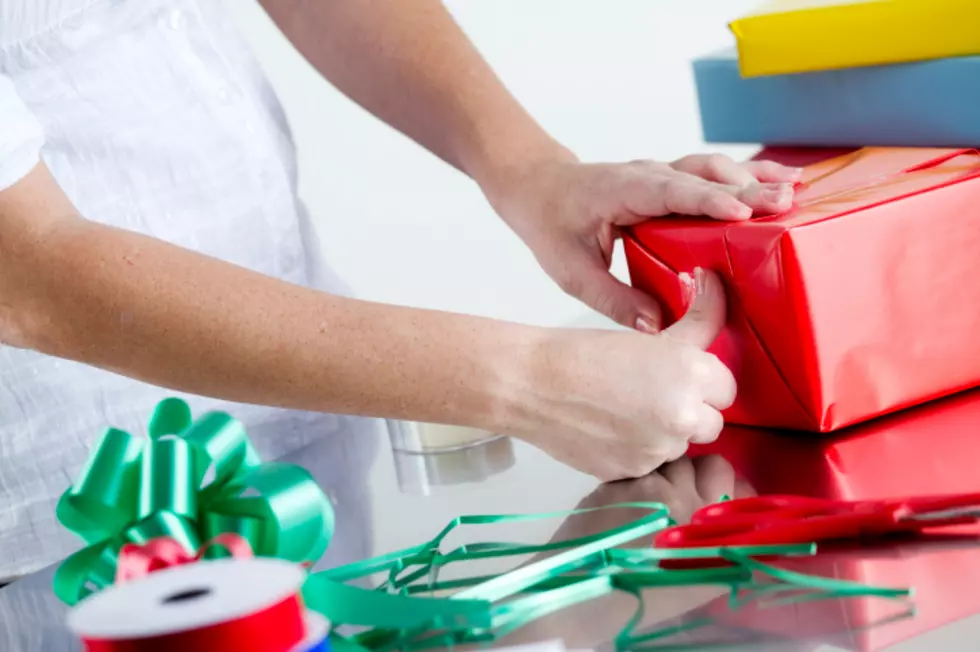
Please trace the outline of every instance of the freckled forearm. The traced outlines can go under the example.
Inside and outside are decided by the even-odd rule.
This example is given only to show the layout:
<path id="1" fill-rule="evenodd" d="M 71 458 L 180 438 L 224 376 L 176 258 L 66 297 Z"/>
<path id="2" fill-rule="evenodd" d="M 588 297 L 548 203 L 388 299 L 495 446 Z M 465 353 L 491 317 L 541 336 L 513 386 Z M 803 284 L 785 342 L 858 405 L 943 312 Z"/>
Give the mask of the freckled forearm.
<path id="1" fill-rule="evenodd" d="M 536 329 L 466 316 L 384 305 L 337 297 L 290 284 L 141 235 L 100 225 L 77 217 L 28 220 L 13 213 L 28 206 L 0 197 L 0 333 L 9 343 L 96 366 L 173 389 L 245 402 L 314 410 L 404 418 L 506 429 L 518 400 L 524 354 L 536 337 Z M 22 190 L 31 191 L 53 183 L 43 170 Z M 52 207 L 30 204 L 35 211 Z"/>

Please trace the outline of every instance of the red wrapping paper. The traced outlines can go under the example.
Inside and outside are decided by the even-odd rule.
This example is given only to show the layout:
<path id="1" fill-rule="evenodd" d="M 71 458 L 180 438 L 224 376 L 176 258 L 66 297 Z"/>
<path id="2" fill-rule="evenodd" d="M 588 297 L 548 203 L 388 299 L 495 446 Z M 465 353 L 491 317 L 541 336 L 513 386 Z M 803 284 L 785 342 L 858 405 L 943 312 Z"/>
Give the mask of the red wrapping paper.
<path id="1" fill-rule="evenodd" d="M 661 298 L 667 324 L 683 315 L 687 295 L 677 274 L 700 266 L 717 271 L 726 282 L 729 300 L 729 322 L 711 350 L 735 372 L 740 396 L 724 416 L 732 424 L 827 432 L 980 385 L 980 339 L 975 332 L 979 322 L 980 284 L 972 280 L 980 258 L 980 152 L 967 150 L 865 148 L 807 166 L 791 212 L 738 223 L 679 217 L 649 221 L 626 233 L 625 248 L 633 285 Z M 819 157 L 821 152 L 782 150 L 768 156 L 792 163 Z"/>
<path id="2" fill-rule="evenodd" d="M 976 442 L 980 418 L 980 391 L 973 391 L 862 425 L 830 437 L 802 438 L 775 431 L 730 426 L 714 444 L 696 447 L 691 455 L 720 454 L 760 493 L 790 493 L 834 499 L 859 500 L 980 491 L 980 474 L 977 470 Z M 711 611 L 739 627 L 792 639 L 833 643 L 854 650 L 879 650 L 980 612 L 980 527 L 969 526 L 944 530 L 932 540 L 881 543 L 873 546 L 822 545 L 816 558 L 779 562 L 783 567 L 826 576 L 891 587 L 912 587 L 916 616 L 881 625 L 904 610 L 904 606 L 880 598 L 835 600 L 767 609 L 730 611 L 720 603 Z"/>

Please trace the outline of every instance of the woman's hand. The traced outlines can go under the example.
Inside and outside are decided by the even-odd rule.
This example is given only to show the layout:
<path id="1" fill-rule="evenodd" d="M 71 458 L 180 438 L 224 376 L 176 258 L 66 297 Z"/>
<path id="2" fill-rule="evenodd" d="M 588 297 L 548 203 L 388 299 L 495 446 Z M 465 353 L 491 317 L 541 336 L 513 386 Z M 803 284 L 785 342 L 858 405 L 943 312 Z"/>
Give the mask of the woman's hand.
<path id="1" fill-rule="evenodd" d="M 528 381 L 522 394 L 527 420 L 517 434 L 559 460 L 606 481 L 640 477 L 684 455 L 690 442 L 705 443 L 715 440 L 724 425 L 721 411 L 732 404 L 736 390 L 733 375 L 715 356 L 705 351 L 725 323 L 725 300 L 720 280 L 714 274 L 697 269 L 691 286 L 695 296 L 688 313 L 675 324 L 655 335 L 605 330 L 575 330 L 553 331 L 530 357 Z"/>
<path id="2" fill-rule="evenodd" d="M 614 244 L 622 228 L 671 214 L 702 215 L 720 220 L 735 221 L 749 219 L 755 213 L 777 213 L 791 208 L 794 184 L 802 171 L 770 162 L 756 161 L 740 164 L 722 155 L 692 155 L 671 163 L 640 161 L 623 164 L 581 164 L 570 155 L 559 153 L 509 171 L 504 181 L 488 185 L 488 197 L 502 217 L 530 248 L 545 271 L 566 291 L 622 325 L 647 332 L 657 332 L 661 323 L 661 312 L 655 298 L 620 282 L 609 272 Z"/>

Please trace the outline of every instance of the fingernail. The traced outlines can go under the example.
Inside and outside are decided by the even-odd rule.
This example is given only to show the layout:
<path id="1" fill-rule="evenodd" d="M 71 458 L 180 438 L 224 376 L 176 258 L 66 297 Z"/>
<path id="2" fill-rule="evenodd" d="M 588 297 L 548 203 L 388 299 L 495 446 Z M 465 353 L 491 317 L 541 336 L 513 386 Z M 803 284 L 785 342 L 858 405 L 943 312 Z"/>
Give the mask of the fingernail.
<path id="1" fill-rule="evenodd" d="M 660 329 L 658 321 L 651 317 L 640 315 L 642 316 L 637 317 L 635 324 L 635 329 L 641 332 L 652 334 L 658 333 Z"/>
<path id="2" fill-rule="evenodd" d="M 694 291 L 696 296 L 704 295 L 706 283 L 706 273 L 702 268 L 696 267 L 694 271 Z"/>
<path id="3" fill-rule="evenodd" d="M 804 168 L 796 167 L 792 167 L 794 168 L 789 168 L 791 177 L 792 179 L 797 180 L 802 177 L 804 172 Z"/>
<path id="4" fill-rule="evenodd" d="M 696 293 L 695 279 L 692 275 L 682 271 L 678 276 L 680 280 L 684 285 L 688 295 L 688 299 L 691 299 Z"/>

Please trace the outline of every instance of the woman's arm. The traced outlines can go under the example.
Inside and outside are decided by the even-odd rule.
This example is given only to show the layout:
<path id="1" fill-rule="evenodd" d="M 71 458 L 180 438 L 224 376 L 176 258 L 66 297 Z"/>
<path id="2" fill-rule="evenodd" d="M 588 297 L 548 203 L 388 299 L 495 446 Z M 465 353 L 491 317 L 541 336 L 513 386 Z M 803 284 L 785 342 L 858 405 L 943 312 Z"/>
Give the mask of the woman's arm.
<path id="1" fill-rule="evenodd" d="M 731 404 L 735 389 L 730 372 L 713 356 L 704 352 L 724 323 L 725 303 L 719 280 L 709 274 L 697 274 L 693 309 L 661 336 L 607 331 L 547 330 L 453 314 L 382 305 L 331 296 L 283 282 L 137 234 L 96 224 L 80 216 L 42 164 L 0 195 L 0 341 L 93 365 L 166 387 L 243 402 L 465 425 L 523 437 L 566 463 L 605 479 L 644 475 L 667 460 L 682 456 L 690 441 L 712 441 L 722 429 L 720 410 Z"/>
<path id="2" fill-rule="evenodd" d="M 497 428 L 514 427 L 524 362 L 540 333 L 533 328 L 465 316 L 396 307 L 341 298 L 299 287 L 150 238 L 82 219 L 42 164 L 15 186 L 0 194 L 0 341 L 87 363 L 169 388 L 238 401 L 305 409 L 457 423 Z"/>

